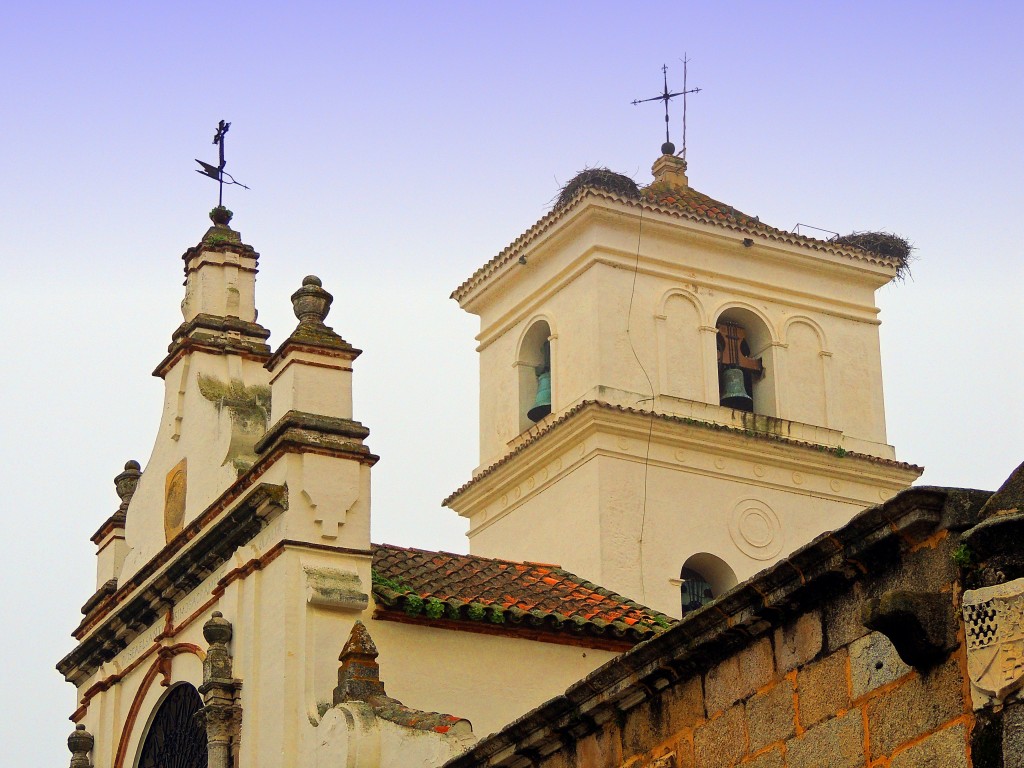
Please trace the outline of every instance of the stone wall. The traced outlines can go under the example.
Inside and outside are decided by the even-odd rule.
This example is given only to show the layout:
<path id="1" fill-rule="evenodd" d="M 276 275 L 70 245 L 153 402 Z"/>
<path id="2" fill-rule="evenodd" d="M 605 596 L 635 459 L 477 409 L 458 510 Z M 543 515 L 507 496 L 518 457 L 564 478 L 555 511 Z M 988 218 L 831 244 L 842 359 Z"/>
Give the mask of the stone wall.
<path id="1" fill-rule="evenodd" d="M 679 625 L 605 666 L 551 702 L 479 744 L 450 767 L 485 766 L 555 768 L 943 768 L 1004 766 L 983 758 L 971 700 L 960 605 L 962 574 L 953 556 L 987 494 L 914 488 L 888 504 L 862 513 L 844 529 L 823 536 L 709 606 L 685 618 Z M 873 632 L 863 623 L 870 600 L 909 594 L 924 596 L 930 609 L 886 623 Z M 931 660 L 923 660 L 907 648 L 925 637 L 941 637 L 944 630 L 947 641 L 935 646 Z"/>

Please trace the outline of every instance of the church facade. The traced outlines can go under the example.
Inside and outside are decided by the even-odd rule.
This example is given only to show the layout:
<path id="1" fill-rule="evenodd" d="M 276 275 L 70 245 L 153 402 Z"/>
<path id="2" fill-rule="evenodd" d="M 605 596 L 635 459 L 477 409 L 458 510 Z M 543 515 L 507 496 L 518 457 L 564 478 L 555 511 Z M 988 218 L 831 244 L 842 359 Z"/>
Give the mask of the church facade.
<path id="1" fill-rule="evenodd" d="M 452 297 L 480 319 L 480 467 L 444 503 L 470 521 L 468 556 L 370 544 L 370 431 L 355 419 L 351 382 L 359 352 L 325 323 L 333 297 L 310 275 L 291 297 L 298 325 L 275 350 L 256 318 L 255 283 L 259 255 L 230 226 L 231 213 L 219 207 L 202 241 L 185 252 L 184 320 L 154 373 L 164 381 L 165 395 L 156 444 L 145 466 L 131 460 L 114 481 L 122 504 L 96 531 L 97 583 L 74 636 L 78 644 L 57 666 L 77 690 L 72 766 L 376 766 L 440 765 L 645 640 L 654 642 L 679 620 L 825 531 L 843 526 L 861 509 L 887 501 L 920 475 L 920 468 L 899 461 L 886 442 L 874 291 L 895 277 L 901 265 L 877 253 L 779 231 L 689 188 L 684 161 L 666 154 L 653 165 L 654 181 L 643 188 L 616 174 L 582 174 L 550 213 L 456 289 Z"/>

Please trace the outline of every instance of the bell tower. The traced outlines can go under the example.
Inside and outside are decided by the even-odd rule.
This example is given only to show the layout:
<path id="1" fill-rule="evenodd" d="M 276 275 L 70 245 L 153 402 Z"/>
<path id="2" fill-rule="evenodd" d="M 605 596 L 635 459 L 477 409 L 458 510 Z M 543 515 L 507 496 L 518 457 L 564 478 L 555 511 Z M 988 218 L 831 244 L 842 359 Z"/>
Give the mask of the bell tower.
<path id="1" fill-rule="evenodd" d="M 776 229 L 690 187 L 685 159 L 665 153 L 653 164 L 653 181 L 645 186 L 603 168 L 583 172 L 567 185 L 552 210 L 452 292 L 462 308 L 480 317 L 480 463 L 472 478 L 443 502 L 469 520 L 470 550 L 475 554 L 555 563 L 676 617 L 695 601 L 719 593 L 913 482 L 922 469 L 899 461 L 886 439 L 875 291 L 895 278 L 901 263 L 881 254 Z"/>

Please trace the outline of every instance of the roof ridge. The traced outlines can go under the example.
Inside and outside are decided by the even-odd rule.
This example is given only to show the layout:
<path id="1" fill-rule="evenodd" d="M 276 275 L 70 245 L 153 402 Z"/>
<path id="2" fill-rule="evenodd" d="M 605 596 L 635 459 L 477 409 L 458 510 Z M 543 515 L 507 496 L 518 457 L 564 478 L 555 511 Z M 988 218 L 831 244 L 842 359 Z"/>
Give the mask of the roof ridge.
<path id="1" fill-rule="evenodd" d="M 469 558 L 513 565 L 531 565 L 543 567 L 561 568 L 558 564 L 545 563 L 530 561 L 521 561 L 480 555 L 469 553 L 460 553 L 450 552 L 443 550 L 430 550 L 414 547 L 409 547 L 384 543 L 379 544 L 375 543 L 371 543 L 371 550 L 375 548 L 429 554 L 445 555 L 450 557 Z"/>

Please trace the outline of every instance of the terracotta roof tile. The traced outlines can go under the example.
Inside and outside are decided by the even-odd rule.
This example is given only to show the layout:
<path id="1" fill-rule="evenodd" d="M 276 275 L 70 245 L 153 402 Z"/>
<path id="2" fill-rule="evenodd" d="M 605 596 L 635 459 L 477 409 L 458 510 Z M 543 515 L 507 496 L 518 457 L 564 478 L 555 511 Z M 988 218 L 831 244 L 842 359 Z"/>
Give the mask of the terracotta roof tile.
<path id="1" fill-rule="evenodd" d="M 670 626 L 675 620 L 579 577 L 555 565 L 513 561 L 384 545 L 373 545 L 373 593 L 379 608 L 402 611 L 408 615 L 426 620 L 485 621 L 492 624 L 512 623 L 527 628 L 558 632 L 564 631 L 640 641 Z"/>

